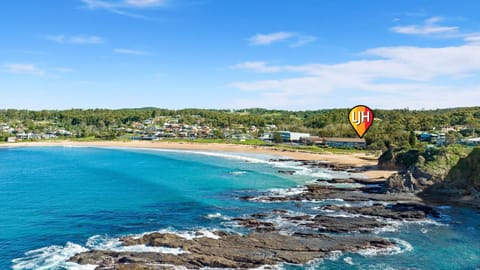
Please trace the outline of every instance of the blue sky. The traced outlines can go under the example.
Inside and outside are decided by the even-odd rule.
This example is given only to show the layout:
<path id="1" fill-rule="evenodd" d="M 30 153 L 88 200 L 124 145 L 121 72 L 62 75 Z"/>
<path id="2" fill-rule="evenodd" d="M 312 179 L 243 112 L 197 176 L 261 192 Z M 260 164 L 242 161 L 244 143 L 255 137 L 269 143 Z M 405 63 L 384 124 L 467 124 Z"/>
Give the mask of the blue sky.
<path id="1" fill-rule="evenodd" d="M 423 1 L 348 1 L 154 0 L 3 0 L 0 9 L 0 108 L 53 109 L 80 108 L 119 108 L 152 106 L 166 108 L 241 108 L 258 107 L 299 110 L 344 107 L 365 104 L 373 108 L 401 108 L 422 109 L 480 105 L 480 1 Z"/>

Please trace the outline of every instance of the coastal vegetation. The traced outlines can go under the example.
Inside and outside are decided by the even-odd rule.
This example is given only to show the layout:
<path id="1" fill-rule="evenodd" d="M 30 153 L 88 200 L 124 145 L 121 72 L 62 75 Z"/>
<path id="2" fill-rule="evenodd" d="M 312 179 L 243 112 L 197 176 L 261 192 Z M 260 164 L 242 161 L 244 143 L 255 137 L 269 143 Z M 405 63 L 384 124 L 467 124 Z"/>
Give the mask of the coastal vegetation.
<path id="1" fill-rule="evenodd" d="M 162 127 L 167 123 L 190 125 L 204 129 L 195 139 L 205 139 L 232 142 L 236 139 L 246 144 L 265 144 L 257 139 L 268 133 L 272 134 L 274 144 L 278 130 L 286 130 L 309 133 L 314 136 L 327 137 L 342 137 L 353 138 L 357 136 L 347 121 L 348 109 L 331 109 L 311 111 L 293 111 L 260 109 L 230 110 L 190 109 L 175 110 L 152 108 L 140 108 L 138 109 L 120 109 L 116 110 L 100 109 L 41 110 L 39 111 L 10 109 L 0 110 L 0 122 L 4 128 L 0 130 L 0 141 L 6 141 L 7 137 L 23 132 L 44 133 L 55 134 L 55 138 L 64 138 L 86 140 L 121 140 L 130 139 L 133 133 L 145 134 L 157 127 Z M 402 148 L 423 148 L 429 143 L 418 140 L 417 132 L 445 132 L 447 144 L 454 144 L 462 139 L 474 136 L 480 128 L 480 107 L 459 108 L 428 110 L 374 110 L 375 121 L 365 137 L 367 149 L 387 151 L 390 144 Z M 178 139 L 175 133 L 170 139 Z"/>

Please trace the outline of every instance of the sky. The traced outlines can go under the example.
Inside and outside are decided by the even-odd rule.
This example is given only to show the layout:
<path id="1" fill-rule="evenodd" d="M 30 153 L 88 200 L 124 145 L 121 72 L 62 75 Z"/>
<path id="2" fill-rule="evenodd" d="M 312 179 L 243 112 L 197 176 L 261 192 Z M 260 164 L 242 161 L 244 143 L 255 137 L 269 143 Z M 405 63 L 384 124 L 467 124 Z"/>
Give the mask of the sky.
<path id="1" fill-rule="evenodd" d="M 428 109 L 480 105 L 480 1 L 431 1 L 413 0 L 395 1 L 241 0 L 1 0 L 0 9 L 0 109 L 10 108 L 25 109 L 119 108 L 154 107 L 177 109 L 190 108 L 238 109 L 257 107 L 274 109 L 303 110 L 352 107 L 360 103 L 373 108 L 391 109 L 395 108 Z"/>

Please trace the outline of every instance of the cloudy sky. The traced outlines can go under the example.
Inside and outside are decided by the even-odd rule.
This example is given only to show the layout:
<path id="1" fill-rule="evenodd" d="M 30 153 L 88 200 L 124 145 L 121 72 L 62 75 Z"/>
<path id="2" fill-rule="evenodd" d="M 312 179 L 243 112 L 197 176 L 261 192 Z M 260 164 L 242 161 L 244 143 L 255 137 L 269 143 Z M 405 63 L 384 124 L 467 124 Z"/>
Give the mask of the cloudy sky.
<path id="1" fill-rule="evenodd" d="M 0 108 L 53 109 L 78 108 L 116 108 L 152 106 L 166 108 L 240 108 L 257 107 L 287 109 L 315 109 L 353 106 L 362 103 L 373 108 L 399 108 L 422 109 L 480 105 L 480 1 L 402 1 L 222 0 L 2 0 L 0 6 Z"/>

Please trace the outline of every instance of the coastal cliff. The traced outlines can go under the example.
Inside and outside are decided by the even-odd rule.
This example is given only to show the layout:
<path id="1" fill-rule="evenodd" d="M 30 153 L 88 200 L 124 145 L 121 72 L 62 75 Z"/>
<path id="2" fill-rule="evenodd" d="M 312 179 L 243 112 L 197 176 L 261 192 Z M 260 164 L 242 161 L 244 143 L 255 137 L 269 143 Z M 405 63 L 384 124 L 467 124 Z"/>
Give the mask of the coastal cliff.
<path id="1" fill-rule="evenodd" d="M 396 169 L 400 172 L 393 175 L 386 180 L 383 188 L 385 192 L 404 192 L 415 193 L 423 198 L 438 201 L 458 202 L 471 204 L 480 205 L 480 148 L 467 148 L 455 146 L 438 149 L 433 148 L 422 151 L 415 149 L 396 149 L 392 147 L 381 155 L 378 166 L 383 169 Z"/>

